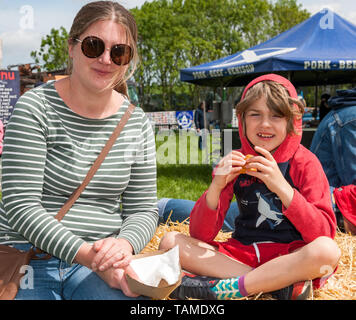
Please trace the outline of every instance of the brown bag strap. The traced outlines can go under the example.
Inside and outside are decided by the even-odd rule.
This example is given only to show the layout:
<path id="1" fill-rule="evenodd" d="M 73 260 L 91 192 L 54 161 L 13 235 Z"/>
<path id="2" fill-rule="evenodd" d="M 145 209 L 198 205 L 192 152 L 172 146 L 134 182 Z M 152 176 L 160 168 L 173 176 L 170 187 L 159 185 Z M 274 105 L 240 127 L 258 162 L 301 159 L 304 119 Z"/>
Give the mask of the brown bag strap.
<path id="1" fill-rule="evenodd" d="M 111 136 L 88 172 L 85 178 L 82 183 L 73 193 L 62 207 L 58 212 L 55 217 L 60 222 L 65 215 L 79 197 L 82 192 L 89 183 L 92 178 L 98 169 L 113 145 L 116 140 L 119 136 L 123 128 L 127 122 L 131 115 L 135 107 L 133 104 L 131 104 L 121 119 L 117 126 L 114 130 Z"/>

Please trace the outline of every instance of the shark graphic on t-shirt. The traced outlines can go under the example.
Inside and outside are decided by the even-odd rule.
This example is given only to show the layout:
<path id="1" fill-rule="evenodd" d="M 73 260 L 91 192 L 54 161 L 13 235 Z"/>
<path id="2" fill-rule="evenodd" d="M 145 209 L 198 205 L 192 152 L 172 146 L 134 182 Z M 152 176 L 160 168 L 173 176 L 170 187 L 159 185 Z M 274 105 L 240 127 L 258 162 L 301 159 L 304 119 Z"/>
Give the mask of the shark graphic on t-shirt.
<path id="1" fill-rule="evenodd" d="M 274 204 L 272 201 L 261 194 L 257 192 L 256 194 L 258 199 L 258 212 L 260 213 L 260 217 L 258 218 L 256 223 L 256 227 L 260 227 L 258 226 L 265 221 L 267 221 L 272 230 L 273 229 L 283 221 L 283 215 Z"/>

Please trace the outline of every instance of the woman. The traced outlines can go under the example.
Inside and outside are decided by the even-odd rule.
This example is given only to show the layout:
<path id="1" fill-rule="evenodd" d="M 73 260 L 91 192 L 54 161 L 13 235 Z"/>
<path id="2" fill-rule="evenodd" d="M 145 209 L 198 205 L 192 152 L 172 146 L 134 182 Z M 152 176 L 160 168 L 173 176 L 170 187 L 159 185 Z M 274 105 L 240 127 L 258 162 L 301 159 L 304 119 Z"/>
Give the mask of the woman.
<path id="1" fill-rule="evenodd" d="M 32 245 L 52 255 L 51 260 L 32 260 L 30 266 L 34 278 L 32 288 L 30 278 L 27 285 L 20 288 L 15 299 L 126 299 L 137 296 L 129 290 L 124 276 L 132 255 L 140 252 L 151 239 L 155 231 L 158 218 L 156 203 L 156 174 L 154 138 L 150 124 L 142 110 L 136 107 L 126 125 L 99 169 L 80 197 L 60 223 L 53 217 L 82 181 L 129 105 L 125 81 L 132 75 L 138 60 L 136 47 L 137 31 L 135 22 L 131 14 L 117 2 L 99 1 L 87 4 L 78 13 L 74 20 L 69 36 L 70 76 L 62 80 L 45 84 L 28 92 L 19 99 L 7 128 L 3 156 L 3 202 L 0 213 L 0 243 L 14 246 L 21 249 L 27 249 Z"/>

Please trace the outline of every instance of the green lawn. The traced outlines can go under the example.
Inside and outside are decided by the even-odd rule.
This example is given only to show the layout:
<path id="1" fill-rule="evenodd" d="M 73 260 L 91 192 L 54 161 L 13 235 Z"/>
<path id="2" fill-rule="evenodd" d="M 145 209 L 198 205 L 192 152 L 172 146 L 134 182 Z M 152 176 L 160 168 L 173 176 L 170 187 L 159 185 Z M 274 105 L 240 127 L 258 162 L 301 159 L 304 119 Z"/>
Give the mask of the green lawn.
<path id="1" fill-rule="evenodd" d="M 214 150 L 214 138 L 210 136 L 207 141 L 210 146 L 207 152 L 199 150 L 198 145 L 198 136 L 192 133 L 182 134 L 175 134 L 171 130 L 171 134 L 164 132 L 156 135 L 157 165 L 157 178 L 158 198 L 164 198 L 162 197 L 193 200 L 196 201 L 209 186 L 211 180 L 212 166 L 213 162 L 217 160 L 219 150 Z"/>
<path id="2" fill-rule="evenodd" d="M 158 179 L 157 180 L 158 198 L 162 198 L 164 197 L 168 198 L 187 199 L 196 201 L 209 186 L 211 179 L 211 175 L 212 169 L 210 165 L 158 165 L 157 172 Z"/>

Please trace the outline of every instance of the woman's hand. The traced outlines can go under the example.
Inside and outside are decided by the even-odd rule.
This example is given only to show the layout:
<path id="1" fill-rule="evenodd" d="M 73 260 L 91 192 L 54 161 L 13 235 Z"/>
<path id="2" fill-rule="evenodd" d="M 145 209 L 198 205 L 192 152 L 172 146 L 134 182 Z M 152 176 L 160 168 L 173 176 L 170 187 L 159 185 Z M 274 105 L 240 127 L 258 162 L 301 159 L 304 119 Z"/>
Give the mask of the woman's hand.
<path id="1" fill-rule="evenodd" d="M 247 160 L 245 168 L 248 169 L 254 168 L 258 170 L 256 171 L 247 170 L 246 173 L 259 179 L 262 180 L 269 190 L 277 194 L 285 207 L 288 208 L 293 198 L 294 192 L 293 188 L 291 186 L 287 181 L 280 170 L 277 163 L 269 151 L 255 145 L 255 151 L 263 156 L 256 156 Z"/>
<path id="2" fill-rule="evenodd" d="M 91 267 L 93 271 L 105 271 L 112 267 L 117 268 L 124 268 L 128 266 L 131 261 L 133 251 L 132 247 L 127 240 L 123 239 L 118 239 L 110 237 L 96 241 L 93 246 L 93 249 L 96 253 L 92 263 Z"/>
<path id="3" fill-rule="evenodd" d="M 125 274 L 126 275 L 127 274 L 132 278 L 138 280 L 139 280 L 138 277 L 131 267 L 132 266 L 128 266 L 125 268 L 111 268 L 103 272 L 100 271 L 96 272 L 111 288 L 118 289 L 122 290 L 122 291 L 126 296 L 131 297 L 138 297 L 139 295 L 131 291 L 128 285 Z"/>

